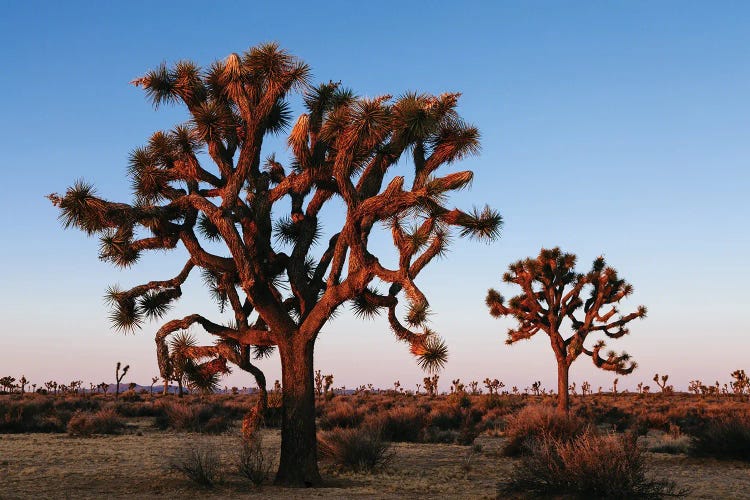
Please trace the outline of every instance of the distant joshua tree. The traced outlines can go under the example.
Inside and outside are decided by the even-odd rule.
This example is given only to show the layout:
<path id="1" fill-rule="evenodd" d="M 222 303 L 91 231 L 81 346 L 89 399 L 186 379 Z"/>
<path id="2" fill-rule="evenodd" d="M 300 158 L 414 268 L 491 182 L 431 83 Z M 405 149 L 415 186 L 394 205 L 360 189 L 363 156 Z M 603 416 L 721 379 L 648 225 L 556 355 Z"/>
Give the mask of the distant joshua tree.
<path id="1" fill-rule="evenodd" d="M 0 378 L 0 387 L 4 387 L 7 392 L 13 392 L 13 388 L 15 387 L 14 383 L 16 380 L 14 377 L 10 376 L 7 376 Z"/>
<path id="2" fill-rule="evenodd" d="M 509 271 L 503 275 L 503 282 L 518 285 L 522 292 L 506 303 L 502 295 L 493 289 L 488 292 L 486 303 L 494 317 L 511 316 L 518 322 L 517 326 L 509 330 L 506 343 L 511 344 L 524 339 L 528 339 L 541 331 L 549 336 L 558 364 L 558 409 L 566 413 L 569 408 L 569 367 L 582 353 L 590 356 L 597 367 L 624 375 L 632 372 L 636 366 L 627 353 L 619 355 L 610 351 L 604 359 L 600 354 L 605 345 L 601 339 L 589 349 L 584 344 L 590 334 L 601 333 L 610 338 L 619 338 L 629 332 L 625 325 L 636 318 L 645 318 L 646 308 L 640 305 L 636 312 L 621 316 L 616 305 L 633 292 L 632 286 L 619 278 L 616 269 L 607 266 L 603 257 L 596 258 L 591 269 L 587 274 L 575 273 L 576 255 L 562 253 L 559 248 L 547 249 L 543 248 L 537 257 L 519 261 L 509 266 Z M 571 331 L 565 336 L 564 329 Z"/>
<path id="3" fill-rule="evenodd" d="M 731 377 L 735 380 L 729 383 L 734 394 L 740 395 L 744 394 L 750 390 L 750 380 L 746 374 L 744 370 L 736 370 L 731 373 Z"/>
<path id="4" fill-rule="evenodd" d="M 487 388 L 490 395 L 495 395 L 499 394 L 500 389 L 504 387 L 504 383 L 496 379 L 492 379 L 486 378 L 483 382 L 484 386 Z"/>
<path id="5" fill-rule="evenodd" d="M 581 386 L 581 392 L 584 397 L 588 394 L 592 394 L 591 384 L 587 381 L 584 381 Z"/>
<path id="6" fill-rule="evenodd" d="M 153 395 L 153 389 L 154 385 L 158 382 L 159 378 L 158 376 L 154 376 L 156 377 L 152 377 L 151 381 L 150 390 L 150 395 Z"/>
<path id="7" fill-rule="evenodd" d="M 471 395 L 477 395 L 481 393 L 481 389 L 479 389 L 479 382 L 477 381 L 471 381 L 469 384 L 469 388 Z"/>
<path id="8" fill-rule="evenodd" d="M 116 365 L 116 384 L 115 399 L 119 399 L 120 387 L 120 383 L 127 373 L 129 369 L 129 365 L 126 365 L 120 373 L 121 366 L 121 362 L 118 361 Z"/>
<path id="9" fill-rule="evenodd" d="M 539 396 L 543 391 L 542 387 L 541 386 L 541 381 L 536 381 L 532 383 L 531 390 L 534 394 L 534 395 Z"/>
<path id="10" fill-rule="evenodd" d="M 201 270 L 208 289 L 234 313 L 234 323 L 224 326 L 196 313 L 164 323 L 156 334 L 157 354 L 162 376 L 170 378 L 167 337 L 196 323 L 219 341 L 194 352 L 210 358 L 221 357 L 257 377 L 259 370 L 250 364 L 256 349 L 278 348 L 284 385 L 279 466 L 275 482 L 296 487 L 320 484 L 315 423 L 314 346 L 319 333 L 338 309 L 349 303 L 362 318 L 384 313 L 397 338 L 406 343 L 423 368 L 440 369 L 448 357 L 445 343 L 427 327 L 429 299 L 414 281 L 428 264 L 444 254 L 451 236 L 492 240 L 498 237 L 503 218 L 489 207 L 465 211 L 448 206 L 449 193 L 468 187 L 474 176 L 470 170 L 444 174 L 440 169 L 479 152 L 479 130 L 465 122 L 457 112 L 459 94 L 359 97 L 335 82 L 312 86 L 309 66 L 274 44 L 263 44 L 202 69 L 188 60 L 154 69 L 132 83 L 144 89 L 155 106 L 172 103 L 185 107 L 190 120 L 168 132 L 155 132 L 146 146 L 132 152 L 129 172 L 136 196 L 133 203 L 112 202 L 99 197 L 89 183 L 77 182 L 63 195 L 53 194 L 48 197 L 59 209 L 63 225 L 101 236 L 100 258 L 124 268 L 134 264 L 145 251 L 173 250 L 181 243 L 189 255 L 181 271 L 168 280 L 150 282 L 127 290 L 110 289 L 114 325 L 129 332 L 140 327 L 146 320 L 163 318 L 182 293 L 182 286 L 194 268 Z M 383 226 L 390 230 L 398 261 L 390 268 L 373 253 L 372 231 Z M 286 166 L 265 151 L 264 138 L 292 127 L 286 140 L 292 157 Z M 314 246 L 321 239 L 320 217 L 331 204 L 343 204 L 345 215 L 338 226 L 328 225 L 332 235 L 323 248 Z M 301 93 L 305 112 L 294 122 L 288 99 L 295 92 Z M 376 280 L 389 288 L 384 293 L 369 284 Z M 395 169 L 408 166 L 406 175 L 395 175 Z M 396 315 L 406 302 L 404 321 Z"/>
<path id="11" fill-rule="evenodd" d="M 665 374 L 660 377 L 658 373 L 654 375 L 653 380 L 657 385 L 660 389 L 662 393 L 668 394 L 673 392 L 673 386 L 667 384 L 669 376 Z"/>
<path id="12" fill-rule="evenodd" d="M 24 394 L 25 392 L 25 386 L 29 383 L 25 376 L 23 374 L 19 380 L 19 385 L 21 390 L 21 394 Z"/>
<path id="13" fill-rule="evenodd" d="M 424 385 L 425 390 L 429 396 L 429 397 L 433 397 L 437 394 L 438 386 L 439 375 L 435 374 L 430 377 L 426 377 L 423 379 Z"/>

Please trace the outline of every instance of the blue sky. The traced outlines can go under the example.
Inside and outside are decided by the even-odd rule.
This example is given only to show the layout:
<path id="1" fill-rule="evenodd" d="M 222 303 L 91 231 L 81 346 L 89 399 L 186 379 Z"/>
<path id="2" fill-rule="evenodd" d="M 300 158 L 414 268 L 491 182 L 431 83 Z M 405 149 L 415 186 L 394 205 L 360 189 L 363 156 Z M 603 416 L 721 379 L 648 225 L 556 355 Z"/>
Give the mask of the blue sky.
<path id="1" fill-rule="evenodd" d="M 155 323 L 128 337 L 110 330 L 102 294 L 112 282 L 126 286 L 168 276 L 181 267 L 181 254 L 151 255 L 135 268 L 124 272 L 97 261 L 97 241 L 75 231 L 63 231 L 44 194 L 63 190 L 78 177 L 94 182 L 103 196 L 118 200 L 130 199 L 125 169 L 128 152 L 143 143 L 153 131 L 170 127 L 186 118 L 181 108 L 154 109 L 129 81 L 162 62 L 189 58 L 203 65 L 264 41 L 276 41 L 311 65 L 315 81 L 341 80 L 361 95 L 398 94 L 410 90 L 463 93 L 459 112 L 482 131 L 482 154 L 454 167 L 475 171 L 474 187 L 453 197 L 459 207 L 490 203 L 506 217 L 502 239 L 494 245 L 457 241 L 448 257 L 427 269 L 419 279 L 434 309 L 433 326 L 447 340 L 452 354 L 441 381 L 497 378 L 523 388 L 536 379 L 553 388 L 555 375 L 552 352 L 543 336 L 509 347 L 503 344 L 507 322 L 491 319 L 482 301 L 489 286 L 513 295 L 499 280 L 508 263 L 555 244 L 578 255 L 582 268 L 602 253 L 637 289 L 625 307 L 649 306 L 649 318 L 632 326 L 631 336 L 608 345 L 630 351 L 641 367 L 619 383 L 628 387 L 664 372 L 681 388 L 693 379 L 728 381 L 730 371 L 746 366 L 750 337 L 747 325 L 748 248 L 750 135 L 750 8 L 742 2 L 468 2 L 434 2 L 427 7 L 398 2 L 377 2 L 356 7 L 350 2 L 261 4 L 228 1 L 206 10 L 205 3 L 70 3 L 21 2 L 5 4 L 0 21 L 3 71 L 0 75 L 2 169 L 10 183 L 0 201 L 0 265 L 5 285 L 0 291 L 3 318 L 0 372 L 35 379 L 110 381 L 116 360 L 131 364 L 132 380 L 144 383 L 157 373 L 153 343 Z M 315 352 L 317 368 L 335 374 L 335 385 L 415 385 L 423 376 L 403 345 L 395 341 L 384 319 L 363 323 L 344 314 L 324 329 Z M 195 279 L 173 316 L 197 311 L 212 315 L 214 309 Z M 609 387 L 613 376 L 596 370 L 586 358 L 574 364 L 571 379 Z M 281 376 L 277 359 L 262 363 L 269 379 Z M 227 385 L 251 385 L 249 378 L 237 373 L 227 378 Z M 282 155 L 286 149 L 279 141 L 270 145 Z"/>

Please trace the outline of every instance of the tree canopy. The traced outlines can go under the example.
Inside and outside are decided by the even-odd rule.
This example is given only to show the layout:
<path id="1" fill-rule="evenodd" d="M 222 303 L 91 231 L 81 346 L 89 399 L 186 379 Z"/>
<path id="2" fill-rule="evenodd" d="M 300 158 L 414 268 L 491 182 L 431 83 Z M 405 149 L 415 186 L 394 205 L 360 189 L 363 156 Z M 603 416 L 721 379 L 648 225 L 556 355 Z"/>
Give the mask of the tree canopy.
<path id="1" fill-rule="evenodd" d="M 613 340 L 629 333 L 627 324 L 637 318 L 645 318 L 647 310 L 645 306 L 639 306 L 634 312 L 624 315 L 619 312 L 618 304 L 633 293 L 633 287 L 619 276 L 615 269 L 606 265 L 605 259 L 601 256 L 595 259 L 590 270 L 584 274 L 575 271 L 577 257 L 573 254 L 563 252 L 556 247 L 551 249 L 542 249 L 537 257 L 520 260 L 510 265 L 508 271 L 503 276 L 503 282 L 521 287 L 521 292 L 506 303 L 505 298 L 493 288 L 488 291 L 486 302 L 492 316 L 497 317 L 510 316 L 518 322 L 508 330 L 506 343 L 511 344 L 531 337 L 542 331 L 550 337 L 560 367 L 559 380 L 564 379 L 559 385 L 560 394 L 565 397 L 564 407 L 567 411 L 567 375 L 569 366 L 582 354 L 589 356 L 597 367 L 621 374 L 630 374 L 637 366 L 627 353 L 608 352 L 604 358 L 601 354 L 606 342 L 600 339 L 589 349 L 583 344 L 591 333 L 600 333 Z"/>

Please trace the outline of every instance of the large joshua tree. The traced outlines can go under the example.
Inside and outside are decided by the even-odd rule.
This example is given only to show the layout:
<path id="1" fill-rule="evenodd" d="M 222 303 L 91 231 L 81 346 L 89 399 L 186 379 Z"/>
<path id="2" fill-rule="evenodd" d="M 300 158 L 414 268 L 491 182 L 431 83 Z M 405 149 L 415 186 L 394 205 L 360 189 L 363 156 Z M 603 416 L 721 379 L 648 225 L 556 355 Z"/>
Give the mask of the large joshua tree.
<path id="1" fill-rule="evenodd" d="M 486 303 L 493 317 L 512 316 L 517 322 L 516 326 L 508 330 L 507 344 L 530 338 L 541 331 L 548 336 L 558 364 L 558 410 L 567 412 L 569 408 L 569 386 L 568 375 L 571 364 L 582 354 L 590 356 L 597 367 L 624 375 L 632 372 L 637 366 L 626 353 L 618 354 L 610 350 L 603 358 L 601 353 L 606 344 L 600 339 L 589 349 L 583 345 L 590 334 L 601 333 L 614 340 L 630 332 L 626 326 L 633 319 L 646 317 L 646 308 L 640 305 L 636 311 L 625 315 L 619 314 L 618 305 L 622 299 L 632 294 L 634 288 L 624 280 L 619 278 L 616 269 L 607 266 L 602 256 L 594 260 L 591 270 L 585 274 L 575 273 L 576 255 L 564 253 L 557 247 L 552 249 L 542 249 L 536 258 L 528 258 L 510 265 L 503 277 L 503 282 L 518 285 L 522 292 L 508 301 L 507 306 L 502 295 L 492 288 L 488 292 Z"/>
<path id="2" fill-rule="evenodd" d="M 156 334 L 157 354 L 162 377 L 172 379 L 168 336 L 197 324 L 216 338 L 217 344 L 181 350 L 195 357 L 207 358 L 221 369 L 224 360 L 262 377 L 251 356 L 278 347 L 282 368 L 283 394 L 282 441 L 277 483 L 298 486 L 319 483 L 314 413 L 313 349 L 317 335 L 342 304 L 350 303 L 355 313 L 368 318 L 384 310 L 397 339 L 407 342 L 423 367 L 434 368 L 444 364 L 447 353 L 444 343 L 425 326 L 429 302 L 414 279 L 435 258 L 443 254 L 454 226 L 459 236 L 492 239 L 498 236 L 502 218 L 489 207 L 468 212 L 446 208 L 447 193 L 468 186 L 474 176 L 469 170 L 437 176 L 438 169 L 479 151 L 478 129 L 465 123 L 456 112 L 458 94 L 428 95 L 409 92 L 395 99 L 387 95 L 362 99 L 335 82 L 310 86 L 308 66 L 271 43 L 250 49 L 242 55 L 233 54 L 203 71 L 191 62 L 180 62 L 170 68 L 163 65 L 132 82 L 145 90 L 155 106 L 178 102 L 186 107 L 191 119 L 170 131 L 154 133 L 146 146 L 131 153 L 129 173 L 135 193 L 134 203 L 116 203 L 100 198 L 89 183 L 77 182 L 63 195 L 50 195 L 66 227 L 73 226 L 101 237 L 101 258 L 122 267 L 133 265 L 144 251 L 172 249 L 181 243 L 190 255 L 175 277 L 109 293 L 114 324 L 125 331 L 140 327 L 145 319 L 162 318 L 182 292 L 181 287 L 196 266 L 221 305 L 228 304 L 235 316 L 231 325 L 223 325 L 196 314 L 163 323 Z M 294 90 L 302 91 L 305 110 L 292 126 L 287 140 L 291 156 L 286 165 L 272 155 L 262 156 L 263 139 L 291 125 L 291 112 L 286 99 Z M 389 267 L 370 251 L 369 236 L 378 225 L 390 231 L 398 265 Z M 321 236 L 320 218 L 323 207 L 343 205 L 344 219 L 318 253 L 314 246 Z M 394 175 L 391 170 L 408 158 L 412 165 L 407 176 Z M 377 283 L 387 286 L 385 293 L 377 290 Z M 406 305 L 398 306 L 402 290 Z"/>

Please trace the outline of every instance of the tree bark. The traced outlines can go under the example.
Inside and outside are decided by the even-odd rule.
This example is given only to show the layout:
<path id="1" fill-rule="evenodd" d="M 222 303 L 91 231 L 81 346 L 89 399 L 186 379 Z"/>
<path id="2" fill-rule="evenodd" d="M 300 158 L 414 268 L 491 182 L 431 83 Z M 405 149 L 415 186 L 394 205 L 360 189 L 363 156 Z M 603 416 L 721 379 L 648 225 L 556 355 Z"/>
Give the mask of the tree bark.
<path id="1" fill-rule="evenodd" d="M 569 382 L 569 366 L 564 358 L 558 355 L 557 357 L 558 369 L 558 402 L 557 407 L 558 411 L 568 414 L 569 410 Z"/>
<path id="2" fill-rule="evenodd" d="M 281 448 L 279 467 L 274 484 L 293 487 L 307 487 L 319 485 L 322 481 L 318 468 L 317 457 L 317 446 L 315 422 L 315 406 L 313 360 L 314 340 L 300 341 L 292 338 L 289 342 L 278 344 L 282 367 L 282 425 Z"/>

